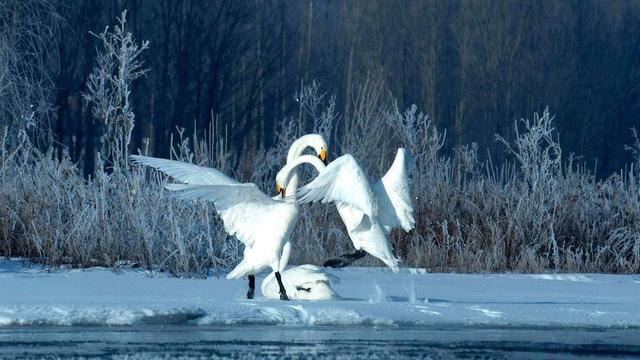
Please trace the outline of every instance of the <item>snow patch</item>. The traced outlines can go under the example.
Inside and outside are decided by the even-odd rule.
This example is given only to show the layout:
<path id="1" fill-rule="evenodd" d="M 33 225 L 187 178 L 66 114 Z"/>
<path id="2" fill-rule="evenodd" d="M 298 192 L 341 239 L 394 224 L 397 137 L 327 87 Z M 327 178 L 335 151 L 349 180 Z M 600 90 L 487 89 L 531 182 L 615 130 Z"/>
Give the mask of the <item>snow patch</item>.
<path id="1" fill-rule="evenodd" d="M 429 307 L 423 306 L 419 306 L 418 305 L 414 306 L 416 308 L 421 312 L 429 315 L 438 316 L 443 314 L 439 312 L 431 309 Z"/>
<path id="2" fill-rule="evenodd" d="M 541 274 L 537 275 L 530 275 L 530 277 L 534 279 L 547 280 L 561 281 L 578 282 L 592 282 L 593 280 L 589 277 L 585 275 L 569 274 Z"/>
<path id="3" fill-rule="evenodd" d="M 481 312 L 484 315 L 491 318 L 500 318 L 502 314 L 500 311 L 494 311 L 487 309 L 482 308 L 478 306 L 473 306 L 468 309 Z"/>
<path id="4" fill-rule="evenodd" d="M 0 325 L 6 326 L 13 325 L 29 325 L 33 324 L 40 325 L 72 326 L 77 325 L 125 325 L 148 324 L 185 324 L 204 315 L 203 310 L 193 309 L 173 309 L 161 310 L 141 309 L 98 307 L 81 307 L 77 308 L 54 306 L 41 306 L 29 307 L 19 306 L 14 308 L 0 307 Z"/>
<path id="5" fill-rule="evenodd" d="M 407 269 L 406 269 L 409 274 L 424 274 L 426 273 L 426 269 L 420 268 L 409 268 Z"/>

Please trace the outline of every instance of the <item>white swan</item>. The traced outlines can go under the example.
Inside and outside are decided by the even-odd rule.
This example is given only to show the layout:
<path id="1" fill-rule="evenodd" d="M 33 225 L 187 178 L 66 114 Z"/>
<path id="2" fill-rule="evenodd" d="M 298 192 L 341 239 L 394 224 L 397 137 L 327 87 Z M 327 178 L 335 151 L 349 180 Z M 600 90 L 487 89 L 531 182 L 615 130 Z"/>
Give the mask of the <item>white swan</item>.
<path id="1" fill-rule="evenodd" d="M 307 264 L 291 268 L 285 270 L 290 254 L 290 246 L 282 251 L 279 271 L 281 275 L 283 285 L 289 298 L 296 300 L 327 300 L 338 299 L 341 297 L 330 287 L 330 282 L 339 282 L 338 278 L 325 273 L 317 266 Z M 275 276 L 275 272 L 272 272 L 262 281 L 261 288 L 262 295 L 267 298 L 278 299 L 279 295 L 279 285 Z"/>
<path id="2" fill-rule="evenodd" d="M 391 245 L 386 235 L 395 227 L 401 227 L 407 232 L 414 228 L 415 224 L 409 189 L 408 174 L 412 159 L 410 155 L 404 148 L 400 148 L 391 167 L 381 180 L 371 185 L 368 178 L 353 157 L 349 155 L 345 155 L 331 162 L 324 171 L 320 171 L 317 177 L 308 184 L 298 189 L 294 196 L 299 203 L 320 201 L 324 203 L 334 201 L 353 244 L 357 251 L 353 254 L 343 255 L 342 259 L 326 261 L 325 266 L 341 267 L 369 253 L 384 262 L 394 272 L 398 272 L 398 261 L 393 255 Z M 337 173 L 346 171 L 352 172 L 357 180 L 357 184 L 369 198 L 366 202 L 371 203 L 371 207 L 374 217 L 364 216 L 365 207 L 354 207 L 353 189 L 338 181 Z"/>
<path id="3" fill-rule="evenodd" d="M 342 255 L 339 259 L 329 259 L 324 266 L 341 267 L 347 266 L 352 262 L 364 256 L 368 253 L 380 259 L 396 273 L 398 269 L 398 260 L 392 255 L 391 246 L 387 236 L 393 228 L 400 227 L 407 232 L 415 228 L 415 222 L 411 200 L 408 175 L 413 161 L 412 156 L 403 148 L 399 148 L 393 163 L 385 175 L 380 180 L 373 184 L 373 191 L 375 200 L 378 206 L 378 212 L 377 223 L 373 223 L 370 227 L 363 231 L 356 231 L 353 225 L 349 225 L 358 214 L 354 214 L 352 209 L 341 209 L 342 205 L 338 205 L 339 212 L 343 220 L 356 251 L 351 254 Z"/>
<path id="4" fill-rule="evenodd" d="M 339 279 L 331 275 L 325 273 L 318 267 L 314 265 L 306 264 L 280 271 L 285 289 L 290 299 L 297 300 L 335 300 L 341 298 L 331 287 L 331 283 L 339 282 Z M 274 299 L 278 299 L 279 288 L 275 278 L 275 273 L 271 272 L 263 281 L 261 285 L 261 291 L 264 297 Z"/>
<path id="5" fill-rule="evenodd" d="M 240 183 L 217 170 L 177 161 L 141 156 L 130 156 L 135 161 L 155 168 L 185 184 L 168 184 L 167 189 L 174 191 L 180 199 L 200 199 L 214 202 L 216 210 L 222 219 L 226 230 L 229 234 L 237 237 L 245 246 L 243 259 L 226 277 L 230 279 L 249 275 L 249 287 L 248 298 L 253 298 L 255 285 L 255 274 L 267 267 L 271 267 L 280 286 L 280 299 L 288 300 L 279 271 L 281 264 L 280 260 L 283 252 L 288 252 L 291 245 L 289 241 L 292 228 L 297 218 L 298 212 L 297 204 L 284 200 L 285 189 L 277 189 L 278 195 L 272 198 L 260 191 L 254 183 Z M 326 161 L 327 151 L 326 143 L 321 135 L 311 134 L 302 137 L 294 142 L 289 151 L 287 160 L 291 161 L 302 154 L 305 148 L 313 147 L 319 158 L 309 156 L 321 164 Z M 294 192 L 297 186 L 298 176 L 293 167 L 286 167 L 288 182 L 283 184 Z"/>

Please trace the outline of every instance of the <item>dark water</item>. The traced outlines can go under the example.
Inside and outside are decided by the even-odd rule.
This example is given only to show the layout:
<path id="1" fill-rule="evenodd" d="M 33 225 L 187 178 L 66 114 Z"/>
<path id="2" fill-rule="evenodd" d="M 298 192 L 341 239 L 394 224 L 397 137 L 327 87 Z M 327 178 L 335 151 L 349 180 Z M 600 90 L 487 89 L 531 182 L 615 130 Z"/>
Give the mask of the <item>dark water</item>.
<path id="1" fill-rule="evenodd" d="M 554 329 L 489 328 L 467 327 L 427 328 L 363 328 L 256 326 L 212 327 L 180 326 L 145 326 L 141 327 L 25 327 L 5 328 L 0 330 L 0 358 L 22 359 L 41 358 L 128 359 L 169 358 L 200 359 L 213 358 L 253 359 L 257 358 L 284 359 L 389 359 L 411 358 L 430 359 L 454 358 L 477 359 L 523 358 L 546 359 L 601 358 L 640 358 L 640 330 Z"/>

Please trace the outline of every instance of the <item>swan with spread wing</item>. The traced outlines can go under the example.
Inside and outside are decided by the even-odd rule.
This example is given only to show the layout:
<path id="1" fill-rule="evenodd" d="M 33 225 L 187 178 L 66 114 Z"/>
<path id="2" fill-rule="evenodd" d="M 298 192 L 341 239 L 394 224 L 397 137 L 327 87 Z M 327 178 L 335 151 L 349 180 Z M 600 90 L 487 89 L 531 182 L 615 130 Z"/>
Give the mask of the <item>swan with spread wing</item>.
<path id="1" fill-rule="evenodd" d="M 415 226 L 414 210 L 411 201 L 409 178 L 409 174 L 414 162 L 412 155 L 403 148 L 399 148 L 393 163 L 385 175 L 379 180 L 373 184 L 373 194 L 378 206 L 378 223 L 373 225 L 364 231 L 355 231 L 349 224 L 348 218 L 358 217 L 347 211 L 342 211 L 341 215 L 345 221 L 349 235 L 356 250 L 354 253 L 342 255 L 338 258 L 327 260 L 323 265 L 336 268 L 348 266 L 353 262 L 363 257 L 368 253 L 379 258 L 395 272 L 397 271 L 397 259 L 390 259 L 390 244 L 387 237 L 393 228 L 401 228 L 406 232 L 411 231 Z"/>
<path id="2" fill-rule="evenodd" d="M 352 155 L 344 155 L 334 160 L 322 170 L 314 180 L 297 190 L 293 196 L 298 203 L 315 202 L 334 202 L 356 250 L 353 254 L 344 255 L 337 259 L 329 259 L 324 266 L 343 267 L 369 253 L 382 261 L 396 273 L 398 269 L 398 261 L 393 255 L 392 248 L 387 236 L 394 227 L 401 227 L 407 232 L 414 228 L 415 222 L 411 200 L 408 176 L 413 160 L 410 154 L 403 148 L 399 148 L 393 163 L 389 170 L 378 182 L 371 184 L 367 176 Z M 276 181 L 286 181 L 285 177 Z M 365 206 L 352 206 L 357 203 Z"/>
<path id="3" fill-rule="evenodd" d="M 289 238 L 298 215 L 297 203 L 284 199 L 285 189 L 277 187 L 275 197 L 270 197 L 260 191 L 254 183 L 240 183 L 215 169 L 177 161 L 141 156 L 130 156 L 134 161 L 161 171 L 183 184 L 168 184 L 166 188 L 174 192 L 179 199 L 199 199 L 213 202 L 218 213 L 222 219 L 227 232 L 240 240 L 245 246 L 243 259 L 226 277 L 232 279 L 249 275 L 249 285 L 248 298 L 253 298 L 255 289 L 255 274 L 270 266 L 278 282 L 281 300 L 289 300 L 281 280 L 280 271 L 282 254 L 289 251 L 291 246 Z M 307 155 L 323 166 L 327 156 L 327 147 L 322 135 L 311 134 L 302 137 L 294 142 L 289 150 L 287 159 L 288 163 L 299 157 L 307 147 L 314 148 L 318 157 Z M 297 187 L 298 177 L 292 166 L 285 166 L 281 171 L 287 171 L 287 181 L 284 185 L 294 192 Z"/>

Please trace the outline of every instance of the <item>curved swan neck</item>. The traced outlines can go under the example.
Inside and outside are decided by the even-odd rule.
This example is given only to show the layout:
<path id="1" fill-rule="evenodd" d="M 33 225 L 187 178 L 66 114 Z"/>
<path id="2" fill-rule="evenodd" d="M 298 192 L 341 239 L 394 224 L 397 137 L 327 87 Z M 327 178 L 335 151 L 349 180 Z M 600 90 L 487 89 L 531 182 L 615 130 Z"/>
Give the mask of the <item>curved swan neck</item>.
<path id="1" fill-rule="evenodd" d="M 282 168 L 280 172 L 284 179 L 287 179 L 284 183 L 288 194 L 293 194 L 297 188 L 298 178 L 297 171 L 297 167 L 305 163 L 310 164 L 314 166 L 318 172 L 322 171 L 325 167 L 321 160 L 315 156 L 309 155 L 302 155 L 290 161 Z"/>
<path id="2" fill-rule="evenodd" d="M 303 150 L 304 150 L 304 146 L 301 143 L 302 138 L 297 140 L 291 145 L 291 146 L 288 152 L 287 157 L 287 163 L 289 163 L 301 155 Z"/>
<path id="3" fill-rule="evenodd" d="M 318 136 L 314 134 L 308 134 L 310 135 L 305 135 L 299 138 L 291 144 L 290 148 L 287 155 L 287 163 L 291 162 L 295 159 L 301 156 L 304 150 L 308 147 L 313 147 L 314 143 L 314 136 Z"/>
<path id="4" fill-rule="evenodd" d="M 297 170 L 294 170 L 289 177 L 288 182 L 286 186 L 286 190 L 287 194 L 295 194 L 295 190 L 296 191 L 298 186 L 299 178 Z"/>

